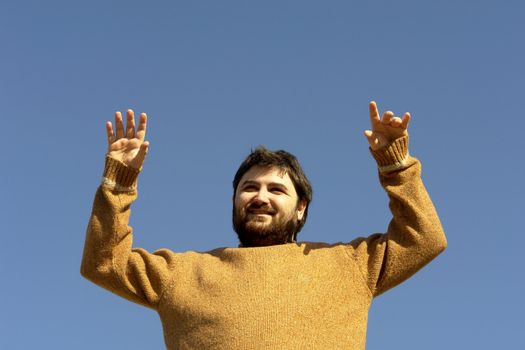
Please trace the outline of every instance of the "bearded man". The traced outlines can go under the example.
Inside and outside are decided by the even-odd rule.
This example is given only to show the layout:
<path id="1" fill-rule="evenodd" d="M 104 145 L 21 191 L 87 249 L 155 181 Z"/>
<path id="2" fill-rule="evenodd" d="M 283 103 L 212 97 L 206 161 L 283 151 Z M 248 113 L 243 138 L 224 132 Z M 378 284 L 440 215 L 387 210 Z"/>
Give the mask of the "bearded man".
<path id="1" fill-rule="evenodd" d="M 367 318 L 372 299 L 407 279 L 443 251 L 447 244 L 439 219 L 420 178 L 420 162 L 408 154 L 408 134 L 409 112 L 400 118 L 389 111 L 380 116 L 375 102 L 370 102 L 371 129 L 364 132 L 378 166 L 380 183 L 388 194 L 393 217 L 385 233 L 356 238 L 348 243 L 329 244 L 325 243 L 297 242 L 297 234 L 305 223 L 312 194 L 312 188 L 297 159 L 286 151 L 271 152 L 262 146 L 253 151 L 240 166 L 233 180 L 233 225 L 241 243 L 238 248 L 219 248 L 205 253 L 193 252 L 176 253 L 165 248 L 152 253 L 140 248 L 132 248 L 132 230 L 129 224 L 130 206 L 137 196 L 136 182 L 149 147 L 145 139 L 147 116 L 143 113 L 136 129 L 133 111 L 128 110 L 125 128 L 120 112 L 115 115 L 115 132 L 111 123 L 107 122 L 108 150 L 102 182 L 96 193 L 91 217 L 88 226 L 81 271 L 82 275 L 99 285 L 131 301 L 150 307 L 158 312 L 163 325 L 165 342 L 168 349 L 365 349 Z"/>

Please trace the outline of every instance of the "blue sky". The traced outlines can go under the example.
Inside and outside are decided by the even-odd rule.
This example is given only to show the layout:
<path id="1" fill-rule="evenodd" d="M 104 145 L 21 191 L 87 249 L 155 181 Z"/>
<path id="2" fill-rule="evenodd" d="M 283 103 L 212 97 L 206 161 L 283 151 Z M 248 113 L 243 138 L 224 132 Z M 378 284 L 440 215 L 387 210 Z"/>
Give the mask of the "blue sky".
<path id="1" fill-rule="evenodd" d="M 370 311 L 366 349 L 524 349 L 525 279 L 523 268 L 524 227 L 519 221 L 524 211 L 523 115 L 525 59 L 523 1 L 91 1 L 50 1 L 2 1 L 0 5 L 0 104 L 2 111 L 1 237 L 3 249 L 0 259 L 2 312 L 0 316 L 0 349 L 163 349 L 161 324 L 156 313 L 118 298 L 83 279 L 78 273 L 85 233 L 94 194 L 100 180 L 106 146 L 104 124 L 118 110 L 132 109 L 149 114 L 148 135 L 151 149 L 140 177 L 138 201 L 134 204 L 131 223 L 135 232 L 135 245 L 151 250 L 168 247 L 176 251 L 199 250 L 238 245 L 231 227 L 231 181 L 239 163 L 257 145 L 286 149 L 297 155 L 314 186 L 314 201 L 299 240 L 338 242 L 385 230 L 390 218 L 386 197 L 379 185 L 375 166 L 362 133 L 368 126 L 368 102 L 374 98 L 382 111 L 412 112 L 410 152 L 423 162 L 423 178 L 442 220 L 449 243 L 448 250 L 408 281 L 375 300 Z"/>

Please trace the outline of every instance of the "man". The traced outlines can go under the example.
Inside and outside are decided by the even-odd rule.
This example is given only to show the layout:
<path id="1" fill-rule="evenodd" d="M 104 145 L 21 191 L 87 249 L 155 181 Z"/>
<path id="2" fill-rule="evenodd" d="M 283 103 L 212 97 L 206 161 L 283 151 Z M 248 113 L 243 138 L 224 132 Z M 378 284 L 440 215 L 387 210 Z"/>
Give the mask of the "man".
<path id="1" fill-rule="evenodd" d="M 111 123 L 107 122 L 108 150 L 102 184 L 97 191 L 88 227 L 81 274 L 101 286 L 127 299 L 154 309 L 159 313 L 163 325 L 165 342 L 168 349 L 364 349 L 368 312 L 372 299 L 408 278 L 444 250 L 447 243 L 435 210 L 420 179 L 420 163 L 408 153 L 408 127 L 410 113 L 399 118 L 389 111 L 380 116 L 375 102 L 370 102 L 371 130 L 365 131 L 372 154 L 378 164 L 380 181 L 389 196 L 393 217 L 386 233 L 357 238 L 349 243 L 328 244 L 324 243 L 296 242 L 297 234 L 306 221 L 312 188 L 295 157 L 284 151 L 273 152 L 260 148 L 251 153 L 239 168 L 234 180 L 233 223 L 240 240 L 238 248 L 220 248 L 204 253 L 193 252 L 177 253 L 164 249 L 151 253 L 139 248 L 132 248 L 132 231 L 128 224 L 131 204 L 136 198 L 136 180 L 150 145 L 145 139 L 147 117 L 142 113 L 136 129 L 132 110 L 128 111 L 125 129 L 120 112 L 115 115 L 115 132 Z"/>

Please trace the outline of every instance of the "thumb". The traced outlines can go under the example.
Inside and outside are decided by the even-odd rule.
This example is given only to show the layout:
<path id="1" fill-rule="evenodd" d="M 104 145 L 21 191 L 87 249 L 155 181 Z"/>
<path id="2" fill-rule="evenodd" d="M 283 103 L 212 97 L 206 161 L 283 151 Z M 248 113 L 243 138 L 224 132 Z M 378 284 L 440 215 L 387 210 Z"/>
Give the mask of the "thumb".
<path id="1" fill-rule="evenodd" d="M 149 149 L 149 143 L 150 142 L 146 141 L 141 144 L 141 145 L 139 150 L 133 162 L 133 167 L 137 169 L 141 169 Z"/>
<path id="2" fill-rule="evenodd" d="M 365 129 L 364 134 L 368 141 L 371 148 L 375 150 L 376 149 L 379 147 L 379 141 L 378 139 L 371 130 L 366 130 Z"/>

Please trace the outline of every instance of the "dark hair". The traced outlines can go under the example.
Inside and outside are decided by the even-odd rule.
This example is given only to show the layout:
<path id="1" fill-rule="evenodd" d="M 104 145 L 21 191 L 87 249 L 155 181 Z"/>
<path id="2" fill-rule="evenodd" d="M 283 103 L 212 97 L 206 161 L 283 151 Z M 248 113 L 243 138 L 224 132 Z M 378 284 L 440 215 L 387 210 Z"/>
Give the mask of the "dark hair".
<path id="1" fill-rule="evenodd" d="M 279 169 L 288 174 L 293 184 L 298 195 L 298 201 L 304 200 L 306 203 L 304 214 L 298 225 L 297 231 L 295 237 L 304 225 L 307 217 L 309 204 L 312 199 L 312 187 L 299 162 L 295 156 L 288 152 L 283 150 L 272 151 L 263 146 L 259 146 L 249 154 L 240 166 L 234 177 L 233 183 L 234 197 L 240 181 L 245 173 L 249 171 L 254 166 L 259 166 L 271 168 L 274 167 Z"/>

